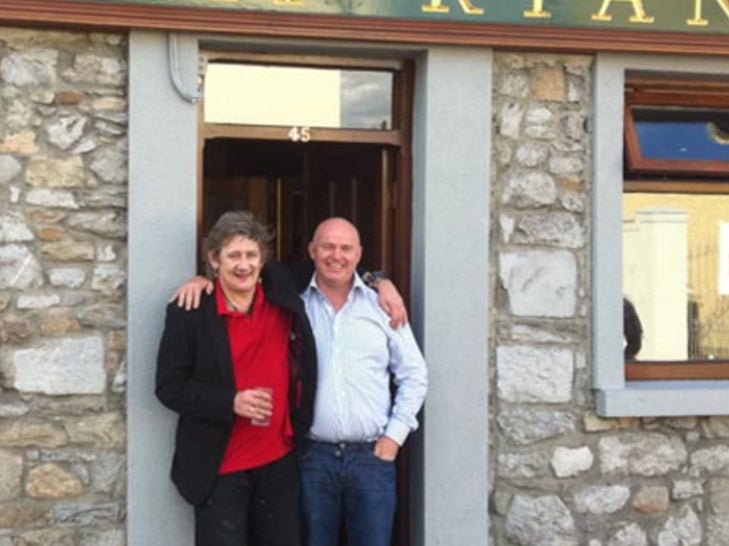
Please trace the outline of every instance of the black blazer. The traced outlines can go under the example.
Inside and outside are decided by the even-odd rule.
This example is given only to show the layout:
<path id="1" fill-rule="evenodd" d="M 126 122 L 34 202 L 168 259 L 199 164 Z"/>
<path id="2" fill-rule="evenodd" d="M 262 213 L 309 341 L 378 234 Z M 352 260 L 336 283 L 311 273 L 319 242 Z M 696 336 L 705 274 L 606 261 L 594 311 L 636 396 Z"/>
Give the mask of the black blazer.
<path id="1" fill-rule="evenodd" d="M 218 315 L 215 296 L 203 295 L 200 308 L 186 312 L 174 302 L 168 304 L 165 327 L 159 346 L 156 375 L 156 395 L 163 404 L 179 414 L 172 467 L 172 479 L 183 497 L 193 505 L 201 504 L 208 497 L 213 486 L 227 445 L 235 418 L 233 407 L 236 392 L 226 319 Z M 316 380 L 316 353 L 313 335 L 301 300 L 291 277 L 283 266 L 276 262 L 268 262 L 262 272 L 263 291 L 270 302 L 291 312 L 293 317 L 290 341 L 290 358 L 291 386 L 289 401 L 292 422 L 297 440 L 305 435 L 312 423 Z"/>

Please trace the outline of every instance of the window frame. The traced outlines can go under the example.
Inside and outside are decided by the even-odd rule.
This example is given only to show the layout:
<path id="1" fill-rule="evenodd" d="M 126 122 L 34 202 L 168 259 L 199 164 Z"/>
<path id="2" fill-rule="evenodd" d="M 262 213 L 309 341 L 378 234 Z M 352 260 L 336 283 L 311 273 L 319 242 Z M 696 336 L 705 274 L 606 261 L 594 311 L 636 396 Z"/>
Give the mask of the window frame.
<path id="1" fill-rule="evenodd" d="M 666 159 L 651 159 L 643 156 L 633 114 L 633 106 L 699 106 L 707 108 L 729 108 L 729 82 L 710 81 L 699 79 L 684 78 L 678 79 L 645 77 L 628 75 L 626 79 L 624 117 L 626 175 L 622 192 L 707 194 L 729 194 L 729 161 Z M 626 361 L 626 378 L 630 380 L 729 379 L 729 361 L 686 361 Z M 633 174 L 672 175 L 695 175 L 697 180 L 681 178 L 668 178 L 664 180 L 631 178 Z M 706 177 L 724 177 L 711 180 Z M 692 91 L 686 92 L 687 86 Z"/>
<path id="2" fill-rule="evenodd" d="M 642 416 L 729 415 L 729 381 L 709 379 L 655 379 L 637 380 L 627 375 L 623 354 L 622 315 L 622 209 L 625 118 L 613 114 L 625 111 L 625 84 L 627 75 L 633 71 L 680 80 L 686 76 L 701 77 L 729 76 L 729 67 L 723 59 L 685 56 L 662 56 L 597 53 L 594 86 L 595 111 L 593 152 L 594 156 L 592 281 L 593 285 L 593 386 L 596 391 L 596 408 L 598 415 L 607 417 Z"/>
<path id="3" fill-rule="evenodd" d="M 661 174 L 669 171 L 680 175 L 719 176 L 726 178 L 729 171 L 729 161 L 669 159 L 648 158 L 643 156 L 633 113 L 633 106 L 673 106 L 719 108 L 729 108 L 729 82 L 722 87 L 718 83 L 714 85 L 695 80 L 658 81 L 651 79 L 629 77 L 626 83 L 626 93 L 624 113 L 625 139 L 625 154 L 628 173 L 653 174 Z M 696 100 L 697 91 L 701 93 L 702 103 Z M 691 86 L 692 93 L 685 93 L 686 86 Z"/>
<path id="4" fill-rule="evenodd" d="M 402 95 L 406 92 L 412 70 L 412 63 L 401 59 L 356 58 L 313 55 L 286 55 L 270 53 L 231 52 L 210 47 L 203 50 L 202 57 L 206 64 L 216 63 L 299 68 L 312 68 L 390 72 L 393 77 L 392 87 L 391 120 L 392 129 L 370 129 L 314 126 L 307 128 L 319 142 L 356 142 L 400 146 L 406 139 L 408 127 L 405 122 L 403 111 Z M 250 123 L 216 122 L 206 121 L 204 113 L 204 101 L 200 102 L 201 125 L 204 139 L 219 138 L 254 138 L 264 140 L 287 140 L 293 124 L 281 125 L 257 125 Z"/>

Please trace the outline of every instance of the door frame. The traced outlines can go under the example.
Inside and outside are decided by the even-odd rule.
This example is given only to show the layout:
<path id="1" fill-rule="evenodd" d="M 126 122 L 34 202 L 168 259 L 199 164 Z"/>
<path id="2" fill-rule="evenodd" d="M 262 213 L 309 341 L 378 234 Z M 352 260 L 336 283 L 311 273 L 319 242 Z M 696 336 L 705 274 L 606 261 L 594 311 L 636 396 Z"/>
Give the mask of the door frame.
<path id="1" fill-rule="evenodd" d="M 386 237 L 380 244 L 380 263 L 384 264 L 385 272 L 397 286 L 407 306 L 410 302 L 410 267 L 412 226 L 412 145 L 414 73 L 414 62 L 410 60 L 383 58 L 377 59 L 348 57 L 253 53 L 207 50 L 200 53 L 205 64 L 213 61 L 246 64 L 338 69 L 375 69 L 393 71 L 392 130 L 376 130 L 329 128 L 310 128 L 311 142 L 333 143 L 370 144 L 383 146 L 380 181 L 390 186 L 379 193 L 384 202 L 380 206 L 378 237 Z M 290 141 L 291 126 L 226 124 L 205 122 L 204 100 L 199 102 L 198 165 L 198 244 L 201 244 L 204 208 L 204 155 L 205 143 L 208 139 L 225 138 L 240 140 Z M 412 442 L 408 442 L 398 455 L 398 513 L 393 532 L 393 546 L 410 546 L 412 542 L 410 526 L 412 520 L 410 471 Z M 396 170 L 391 173 L 392 165 L 388 164 L 393 156 Z M 383 147 L 394 149 L 394 153 L 387 153 Z"/>
<path id="2" fill-rule="evenodd" d="M 337 69 L 375 69 L 393 72 L 392 130 L 374 130 L 327 128 L 311 128 L 311 140 L 318 142 L 333 142 L 367 144 L 378 144 L 395 148 L 397 156 L 395 173 L 382 172 L 381 181 L 391 180 L 390 189 L 381 193 L 389 203 L 383 203 L 379 233 L 392 233 L 389 252 L 383 252 L 391 257 L 386 273 L 395 282 L 406 304 L 410 303 L 410 271 L 412 227 L 412 141 L 413 119 L 414 63 L 411 59 L 369 58 L 342 56 L 298 55 L 206 49 L 200 52 L 201 61 L 206 64 L 214 61 L 231 63 Z M 204 101 L 200 101 L 198 107 L 198 233 L 203 234 L 203 215 L 204 149 L 206 140 L 214 138 L 248 139 L 282 141 L 289 141 L 290 126 L 273 126 L 209 123 L 205 121 Z M 383 156 L 383 171 L 391 167 Z M 393 214 L 387 214 L 388 207 Z"/>

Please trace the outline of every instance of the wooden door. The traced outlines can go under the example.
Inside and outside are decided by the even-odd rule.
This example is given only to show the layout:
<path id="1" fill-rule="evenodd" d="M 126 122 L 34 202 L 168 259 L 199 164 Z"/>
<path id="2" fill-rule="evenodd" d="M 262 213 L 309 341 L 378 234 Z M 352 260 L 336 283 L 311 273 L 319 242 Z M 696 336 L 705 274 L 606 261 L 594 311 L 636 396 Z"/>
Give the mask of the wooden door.
<path id="1" fill-rule="evenodd" d="M 248 209 L 275 231 L 274 254 L 280 260 L 306 259 L 306 247 L 318 223 L 329 217 L 338 216 L 348 219 L 358 227 L 364 249 L 363 262 L 369 268 L 391 271 L 393 243 L 391 229 L 394 213 L 392 196 L 394 180 L 392 175 L 395 151 L 383 145 L 347 143 L 317 143 L 302 147 L 283 142 L 212 139 L 205 144 L 204 160 L 202 229 L 206 233 L 223 212 L 233 209 Z"/>

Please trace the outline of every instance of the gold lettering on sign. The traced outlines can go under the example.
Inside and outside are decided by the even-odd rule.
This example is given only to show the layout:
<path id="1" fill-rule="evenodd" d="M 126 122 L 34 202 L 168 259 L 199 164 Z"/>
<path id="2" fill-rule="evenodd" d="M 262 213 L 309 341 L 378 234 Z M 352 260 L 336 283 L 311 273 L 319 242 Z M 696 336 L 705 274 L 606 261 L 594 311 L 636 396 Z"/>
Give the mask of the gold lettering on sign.
<path id="1" fill-rule="evenodd" d="M 693 26 L 704 26 L 708 25 L 708 20 L 702 17 L 702 0 L 695 0 L 694 19 L 687 19 L 687 24 Z M 724 13 L 729 19 L 729 2 L 726 0 L 715 0 Z"/>
<path id="2" fill-rule="evenodd" d="M 443 4 L 442 0 L 430 0 L 430 3 L 421 6 L 421 10 L 426 13 L 449 13 L 450 7 Z M 484 9 L 473 5 L 469 0 L 458 0 L 461 7 L 466 14 L 473 15 L 481 15 L 484 13 Z"/>
<path id="3" fill-rule="evenodd" d="M 533 6 L 531 10 L 525 10 L 522 14 L 527 18 L 551 18 L 551 13 L 543 10 L 543 4 L 544 0 L 533 0 Z"/>
<path id="4" fill-rule="evenodd" d="M 642 0 L 603 0 L 603 3 L 598 13 L 591 16 L 592 20 L 597 21 L 612 21 L 612 15 L 609 15 L 607 12 L 612 2 L 627 2 L 632 3 L 634 14 L 629 17 L 629 22 L 640 23 L 654 23 L 654 17 L 647 15 L 643 7 Z"/>

